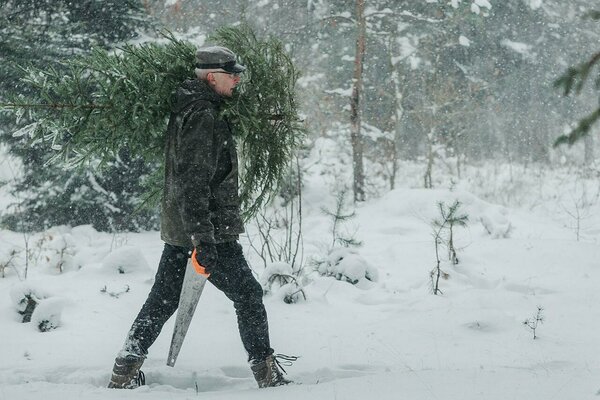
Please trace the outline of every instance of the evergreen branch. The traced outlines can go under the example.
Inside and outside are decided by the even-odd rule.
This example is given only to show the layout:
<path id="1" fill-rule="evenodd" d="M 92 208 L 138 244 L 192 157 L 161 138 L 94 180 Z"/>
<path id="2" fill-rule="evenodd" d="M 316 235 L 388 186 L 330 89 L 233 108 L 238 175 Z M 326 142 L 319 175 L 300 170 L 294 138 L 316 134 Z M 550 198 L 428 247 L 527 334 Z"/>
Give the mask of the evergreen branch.
<path id="1" fill-rule="evenodd" d="M 570 133 L 561 136 L 557 138 L 553 145 L 554 148 L 564 144 L 572 145 L 582 138 L 586 136 L 589 132 L 591 128 L 600 118 L 600 106 L 596 110 L 586 117 L 579 121 L 577 127 L 573 129 Z"/>
<path id="2" fill-rule="evenodd" d="M 438 234 L 448 225 L 455 225 L 463 227 L 468 224 L 468 215 L 464 214 L 457 215 L 459 209 L 462 204 L 460 201 L 456 200 L 452 205 L 448 207 L 442 202 L 437 203 L 438 208 L 442 217 L 441 220 L 436 218 L 433 222 L 434 227 L 439 228 Z"/>
<path id="3" fill-rule="evenodd" d="M 596 10 L 594 10 L 589 12 L 583 17 L 586 18 L 587 18 L 600 21 L 600 11 Z"/>
<path id="4" fill-rule="evenodd" d="M 239 88 L 240 95 L 235 97 L 228 102 L 228 108 L 224 113 L 233 123 L 238 140 L 242 147 L 240 164 L 242 167 L 240 196 L 244 205 L 246 219 L 252 215 L 261 205 L 270 200 L 277 190 L 295 149 L 299 144 L 304 133 L 298 114 L 295 99 L 295 85 L 299 75 L 289 57 L 284 51 L 282 43 L 275 39 L 259 40 L 247 25 L 237 28 L 222 28 L 212 39 L 224 45 L 236 53 L 249 70 L 244 75 Z"/>
<path id="5" fill-rule="evenodd" d="M 571 67 L 560 77 L 554 83 L 555 88 L 562 88 L 565 96 L 570 94 L 574 87 L 577 94 L 580 94 L 592 70 L 600 61 L 600 52 L 597 52 L 587 61 L 576 67 Z M 580 120 L 577 126 L 568 134 L 559 136 L 552 146 L 555 148 L 563 144 L 567 144 L 571 145 L 587 135 L 592 127 L 600 118 L 600 106 L 592 113 Z M 586 14 L 584 18 L 590 18 L 596 20 L 600 20 L 600 11 L 594 10 Z M 595 84 L 595 88 L 600 90 L 600 74 L 596 77 Z"/>
<path id="6" fill-rule="evenodd" d="M 53 103 L 55 104 L 39 103 L 35 104 L 31 103 L 0 103 L 0 109 L 8 108 L 9 109 L 19 109 L 38 108 L 61 109 L 73 109 L 77 108 L 90 109 L 114 109 L 115 107 L 111 105 L 99 104 L 69 104 Z"/>
<path id="7" fill-rule="evenodd" d="M 570 94 L 574 89 L 577 94 L 579 94 L 588 78 L 590 73 L 593 68 L 600 60 L 600 51 L 592 56 L 589 60 L 576 67 L 569 67 L 566 72 L 554 82 L 554 88 L 563 88 L 563 94 L 566 96 Z"/>

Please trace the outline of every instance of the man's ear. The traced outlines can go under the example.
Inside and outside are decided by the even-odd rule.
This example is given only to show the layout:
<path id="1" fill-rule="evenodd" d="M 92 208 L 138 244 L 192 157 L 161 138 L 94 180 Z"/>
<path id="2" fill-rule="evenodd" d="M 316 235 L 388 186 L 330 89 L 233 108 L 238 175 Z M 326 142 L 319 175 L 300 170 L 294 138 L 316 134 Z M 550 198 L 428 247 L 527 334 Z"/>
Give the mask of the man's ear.
<path id="1" fill-rule="evenodd" d="M 208 72 L 210 73 L 207 73 L 206 77 L 206 81 L 211 84 L 215 82 L 214 74 L 212 72 Z"/>

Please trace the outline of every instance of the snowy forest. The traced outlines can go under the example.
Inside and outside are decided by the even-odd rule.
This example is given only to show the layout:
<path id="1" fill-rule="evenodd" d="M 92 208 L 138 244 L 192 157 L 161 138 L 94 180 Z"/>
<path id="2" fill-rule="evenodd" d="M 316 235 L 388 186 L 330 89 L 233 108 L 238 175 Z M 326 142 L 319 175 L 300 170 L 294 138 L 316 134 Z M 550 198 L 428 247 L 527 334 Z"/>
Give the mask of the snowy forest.
<path id="1" fill-rule="evenodd" d="M 600 0 L 126 0 L 0 0 L 0 323 L 3 333 L 0 345 L 0 399 L 199 398 L 380 399 L 582 399 L 600 396 L 600 366 L 597 341 L 600 270 L 600 95 Z M 159 68 L 187 68 L 184 57 L 170 59 L 158 50 L 175 42 L 181 52 L 229 39 L 224 29 L 241 27 L 285 54 L 292 76 L 282 87 L 279 67 L 255 65 L 251 52 L 237 52 L 240 63 L 250 66 L 243 88 L 255 86 L 259 108 L 278 102 L 283 91 L 292 101 L 290 137 L 271 142 L 270 126 L 242 119 L 250 134 L 237 137 L 244 196 L 251 185 L 244 232 L 239 239 L 253 274 L 262 286 L 274 351 L 299 356 L 285 375 L 298 384 L 258 391 L 239 340 L 235 310 L 224 294 L 207 284 L 175 368 L 165 365 L 175 318 L 169 320 L 145 361 L 146 385 L 124 394 L 107 389 L 112 362 L 152 285 L 164 244 L 160 236 L 160 185 L 163 181 L 163 134 L 168 120 L 148 103 L 167 104 L 167 79 L 123 80 L 123 87 L 140 95 L 133 107 L 114 92 L 115 132 L 81 139 L 86 147 L 69 149 L 77 133 L 63 128 L 87 121 L 86 110 L 61 84 L 84 80 L 103 68 L 120 75 L 128 65 L 109 63 L 137 48 Z M 269 154 L 281 158 L 274 173 L 261 181 Z M 79 73 L 77 59 L 98 66 Z M 135 116 L 152 114 L 153 120 L 144 122 Z"/>

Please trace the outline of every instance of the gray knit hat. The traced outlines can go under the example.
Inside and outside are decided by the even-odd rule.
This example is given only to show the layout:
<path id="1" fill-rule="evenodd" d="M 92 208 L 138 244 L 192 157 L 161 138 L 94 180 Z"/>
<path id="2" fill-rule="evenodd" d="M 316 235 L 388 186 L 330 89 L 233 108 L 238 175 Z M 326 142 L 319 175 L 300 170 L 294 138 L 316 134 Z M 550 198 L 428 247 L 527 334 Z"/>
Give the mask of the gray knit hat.
<path id="1" fill-rule="evenodd" d="M 227 72 L 234 73 L 240 73 L 246 70 L 246 67 L 237 63 L 235 54 L 230 50 L 221 46 L 211 46 L 207 47 L 203 47 L 197 50 L 196 55 L 196 68 L 203 69 L 222 69 Z"/>

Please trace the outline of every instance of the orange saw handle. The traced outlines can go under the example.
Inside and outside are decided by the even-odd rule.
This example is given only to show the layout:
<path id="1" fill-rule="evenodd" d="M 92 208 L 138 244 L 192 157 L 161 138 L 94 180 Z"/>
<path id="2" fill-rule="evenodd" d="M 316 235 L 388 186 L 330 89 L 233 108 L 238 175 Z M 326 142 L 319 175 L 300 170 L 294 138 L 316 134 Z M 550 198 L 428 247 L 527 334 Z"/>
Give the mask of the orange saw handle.
<path id="1" fill-rule="evenodd" d="M 194 249 L 191 256 L 192 264 L 194 268 L 195 271 L 199 274 L 207 278 L 211 275 L 206 271 L 205 267 L 200 264 L 197 260 L 196 255 L 196 250 L 194 247 Z"/>

